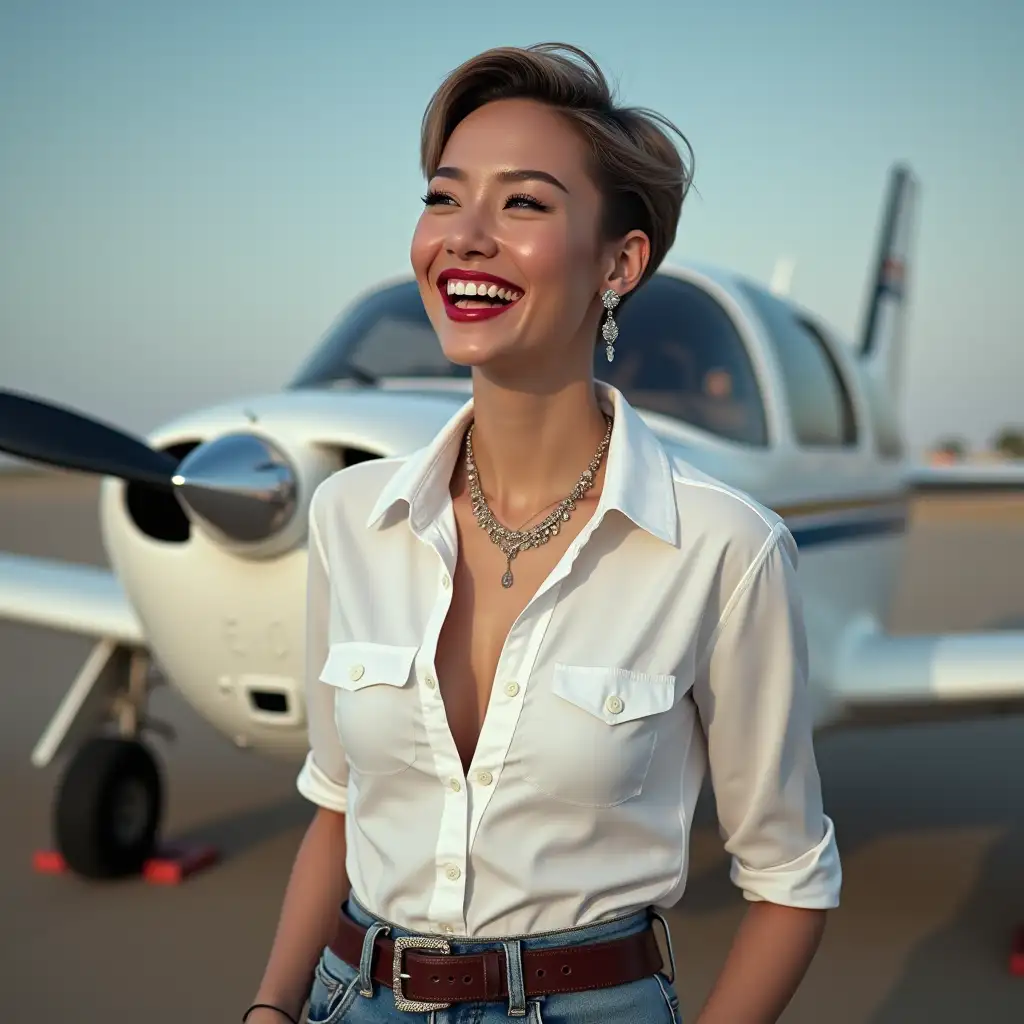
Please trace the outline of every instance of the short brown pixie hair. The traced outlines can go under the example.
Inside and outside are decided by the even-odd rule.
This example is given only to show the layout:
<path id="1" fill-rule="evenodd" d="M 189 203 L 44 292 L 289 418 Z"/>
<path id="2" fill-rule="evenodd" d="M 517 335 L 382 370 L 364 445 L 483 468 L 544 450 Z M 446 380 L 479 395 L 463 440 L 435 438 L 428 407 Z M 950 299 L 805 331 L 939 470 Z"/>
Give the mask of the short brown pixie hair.
<path id="1" fill-rule="evenodd" d="M 450 73 L 434 94 L 424 114 L 421 129 L 421 169 L 428 180 L 434 175 L 451 134 L 462 120 L 484 104 L 503 99 L 531 99 L 554 107 L 578 130 L 590 149 L 592 177 L 604 198 L 602 237 L 613 240 L 639 228 L 650 240 L 650 258 L 640 285 L 655 273 L 674 242 L 682 204 L 693 177 L 693 152 L 686 138 L 670 120 L 645 108 L 617 107 L 612 89 L 597 63 L 580 48 L 560 43 L 543 43 L 524 48 L 498 47 L 474 56 Z M 679 136 L 684 151 L 681 155 L 669 133 Z"/>

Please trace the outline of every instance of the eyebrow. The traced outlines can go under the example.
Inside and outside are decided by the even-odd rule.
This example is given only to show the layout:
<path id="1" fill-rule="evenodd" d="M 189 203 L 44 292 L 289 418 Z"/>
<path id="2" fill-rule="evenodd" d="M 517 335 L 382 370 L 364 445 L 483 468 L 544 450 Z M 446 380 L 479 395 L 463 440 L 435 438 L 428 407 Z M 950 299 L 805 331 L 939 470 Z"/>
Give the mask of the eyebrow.
<path id="1" fill-rule="evenodd" d="M 551 174 L 540 170 L 532 169 L 501 170 L 496 176 L 498 180 L 506 183 L 531 181 L 542 181 L 550 184 L 558 188 L 567 194 L 569 191 L 564 184 Z M 461 181 L 465 181 L 467 177 L 466 173 L 460 169 L 453 167 L 443 166 L 434 171 L 434 176 Z"/>

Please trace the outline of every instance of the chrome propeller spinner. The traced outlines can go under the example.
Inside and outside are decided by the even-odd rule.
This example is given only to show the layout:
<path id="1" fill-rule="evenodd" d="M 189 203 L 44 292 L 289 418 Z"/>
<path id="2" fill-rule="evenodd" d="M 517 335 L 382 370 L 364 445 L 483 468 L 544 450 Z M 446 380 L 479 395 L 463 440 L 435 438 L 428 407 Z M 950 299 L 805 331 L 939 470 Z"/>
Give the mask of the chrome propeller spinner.
<path id="1" fill-rule="evenodd" d="M 264 438 L 248 433 L 225 435 L 195 449 L 183 459 L 171 479 L 176 495 L 188 514 L 232 542 L 255 543 L 274 535 L 288 525 L 297 509 L 297 482 L 295 472 L 281 451 Z"/>

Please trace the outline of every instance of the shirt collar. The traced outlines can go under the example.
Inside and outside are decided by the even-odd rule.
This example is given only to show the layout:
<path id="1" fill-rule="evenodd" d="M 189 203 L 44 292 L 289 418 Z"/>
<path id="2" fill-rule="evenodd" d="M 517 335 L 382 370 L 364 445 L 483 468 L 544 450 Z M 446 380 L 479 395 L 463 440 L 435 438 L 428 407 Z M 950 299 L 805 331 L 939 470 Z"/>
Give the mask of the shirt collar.
<path id="1" fill-rule="evenodd" d="M 667 455 L 659 440 L 616 388 L 598 381 L 596 388 L 600 405 L 614 416 L 614 425 L 608 451 L 604 485 L 595 515 L 596 523 L 611 509 L 618 510 L 646 532 L 676 547 L 679 542 L 679 528 L 673 476 Z M 462 448 L 462 440 L 473 414 L 473 402 L 471 398 L 452 417 L 428 446 L 409 456 L 383 489 L 369 516 L 367 526 L 373 528 L 399 501 L 406 504 L 411 528 L 418 534 L 442 513 L 449 499 L 450 480 Z"/>

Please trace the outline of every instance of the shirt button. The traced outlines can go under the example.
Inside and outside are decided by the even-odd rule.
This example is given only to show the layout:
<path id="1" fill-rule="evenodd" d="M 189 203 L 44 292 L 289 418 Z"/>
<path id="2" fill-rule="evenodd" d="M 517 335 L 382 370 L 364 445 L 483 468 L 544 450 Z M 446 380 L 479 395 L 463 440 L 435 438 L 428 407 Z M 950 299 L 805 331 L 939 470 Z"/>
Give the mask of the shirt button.
<path id="1" fill-rule="evenodd" d="M 451 584 L 451 578 L 449 574 L 445 573 L 442 577 L 441 584 L 442 582 L 442 587 L 446 590 L 450 588 Z"/>
<path id="2" fill-rule="evenodd" d="M 360 664 L 355 664 L 351 666 L 349 674 L 352 681 L 358 681 L 364 676 L 364 666 Z"/>
<path id="3" fill-rule="evenodd" d="M 434 690 L 436 686 L 436 681 L 432 675 L 426 675 L 424 682 L 428 689 Z"/>
<path id="4" fill-rule="evenodd" d="M 512 681 L 506 684 L 505 689 L 506 694 L 510 697 L 515 697 L 519 692 L 520 688 L 517 682 Z"/>
<path id="5" fill-rule="evenodd" d="M 458 793 L 461 789 L 461 784 L 457 778 L 451 778 L 449 784 L 452 791 Z"/>
<path id="6" fill-rule="evenodd" d="M 445 871 L 446 876 L 449 880 L 454 881 L 458 880 L 461 876 L 461 870 L 457 865 L 451 864 L 453 865 L 448 865 Z"/>
<path id="7" fill-rule="evenodd" d="M 445 924 L 443 927 L 444 932 L 449 935 L 454 934 L 454 930 L 455 930 L 453 926 L 449 924 Z"/>
<path id="8" fill-rule="evenodd" d="M 612 695 L 607 698 L 605 705 L 606 710 L 611 714 L 618 714 L 622 712 L 624 708 L 624 704 L 621 698 L 616 695 Z"/>
<path id="9" fill-rule="evenodd" d="M 477 773 L 477 781 L 484 786 L 489 786 L 493 780 L 493 775 L 488 771 L 481 771 Z"/>

